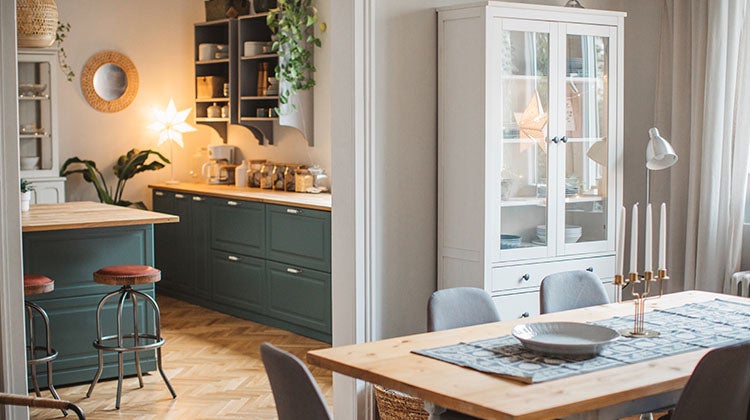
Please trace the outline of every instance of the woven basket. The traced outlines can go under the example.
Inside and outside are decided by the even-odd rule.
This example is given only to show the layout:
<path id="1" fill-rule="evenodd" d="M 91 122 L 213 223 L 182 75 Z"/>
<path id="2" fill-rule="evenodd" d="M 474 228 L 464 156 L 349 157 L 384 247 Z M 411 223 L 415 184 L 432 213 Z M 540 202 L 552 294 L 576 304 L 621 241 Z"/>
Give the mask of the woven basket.
<path id="1" fill-rule="evenodd" d="M 429 415 L 424 409 L 424 401 L 406 394 L 393 390 L 388 390 L 378 385 L 374 385 L 375 397 L 378 410 L 381 420 L 427 420 Z"/>
<path id="2" fill-rule="evenodd" d="M 58 11 L 54 0 L 17 0 L 17 33 L 18 47 L 43 48 L 51 46 L 55 41 L 58 22 Z"/>

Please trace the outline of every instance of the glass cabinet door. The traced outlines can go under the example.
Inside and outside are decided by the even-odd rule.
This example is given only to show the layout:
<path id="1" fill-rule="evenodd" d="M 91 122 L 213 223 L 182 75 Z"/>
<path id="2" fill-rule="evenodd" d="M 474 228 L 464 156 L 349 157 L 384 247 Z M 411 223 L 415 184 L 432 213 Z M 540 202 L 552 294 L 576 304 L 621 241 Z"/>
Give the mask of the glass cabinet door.
<path id="1" fill-rule="evenodd" d="M 550 171 L 549 146 L 550 98 L 551 50 L 550 24 L 541 22 L 524 22 L 505 19 L 499 34 L 502 46 L 499 51 L 500 83 L 499 107 L 501 114 L 499 164 L 501 228 L 500 253 L 503 260 L 526 257 L 547 255 L 551 239 L 547 232 L 549 213 L 547 197 L 551 194 Z"/>
<path id="2" fill-rule="evenodd" d="M 18 93 L 20 157 L 20 171 L 29 171 L 52 170 L 54 164 L 51 125 L 51 100 L 50 95 L 51 83 L 50 79 L 51 63 L 46 61 L 35 62 L 27 61 L 18 61 Z"/>
<path id="3" fill-rule="evenodd" d="M 565 132 L 560 142 L 564 149 L 561 166 L 564 171 L 558 184 L 561 198 L 564 194 L 564 221 L 558 217 L 559 233 L 566 253 L 598 250 L 609 237 L 610 217 L 613 200 L 608 199 L 609 181 L 608 177 L 610 149 L 608 139 L 615 138 L 615 123 L 610 121 L 614 113 L 614 86 L 610 86 L 609 76 L 612 66 L 610 49 L 612 44 L 608 29 L 575 25 L 573 31 L 568 30 L 565 39 L 564 79 L 560 88 L 561 97 L 558 103 L 562 106 L 559 132 Z"/>

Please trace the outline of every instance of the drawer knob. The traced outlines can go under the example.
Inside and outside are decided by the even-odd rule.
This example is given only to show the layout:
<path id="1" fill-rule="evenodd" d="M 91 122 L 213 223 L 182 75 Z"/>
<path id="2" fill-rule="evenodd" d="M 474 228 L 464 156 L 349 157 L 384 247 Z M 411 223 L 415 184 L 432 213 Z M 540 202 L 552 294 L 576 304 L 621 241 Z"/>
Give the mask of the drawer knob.
<path id="1" fill-rule="evenodd" d="M 287 213 L 292 214 L 301 214 L 302 212 L 301 210 L 292 208 L 287 208 L 286 211 Z"/>
<path id="2" fill-rule="evenodd" d="M 557 136 L 556 136 L 552 138 L 551 141 L 553 143 L 557 144 L 559 140 Z"/>
<path id="3" fill-rule="evenodd" d="M 175 194 L 175 198 L 180 199 L 182 199 L 186 197 L 182 194 Z"/>
<path id="4" fill-rule="evenodd" d="M 297 274 L 301 273 L 301 270 L 289 267 L 285 269 L 287 272 L 293 274 Z"/>
<path id="5" fill-rule="evenodd" d="M 590 266 L 591 267 L 586 268 L 586 271 L 590 272 L 594 272 L 594 268 Z"/>
<path id="6" fill-rule="evenodd" d="M 240 261 L 240 258 L 232 255 L 229 255 L 227 258 L 228 260 L 238 262 L 236 261 Z"/>
<path id="7" fill-rule="evenodd" d="M 563 143 L 567 143 L 568 139 L 567 136 L 564 136 L 559 140 Z"/>
<path id="8" fill-rule="evenodd" d="M 234 201 L 227 201 L 227 205 L 232 206 L 238 206 L 239 204 L 238 202 Z"/>
<path id="9" fill-rule="evenodd" d="M 521 318 L 526 318 L 530 317 L 530 316 L 529 312 L 523 312 L 525 313 L 521 314 Z"/>
<path id="10" fill-rule="evenodd" d="M 193 195 L 192 200 L 198 202 L 203 201 L 203 198 L 198 196 L 194 196 Z"/>
<path id="11" fill-rule="evenodd" d="M 522 278 L 523 281 L 529 281 L 530 279 L 530 274 L 527 273 L 523 275 Z"/>

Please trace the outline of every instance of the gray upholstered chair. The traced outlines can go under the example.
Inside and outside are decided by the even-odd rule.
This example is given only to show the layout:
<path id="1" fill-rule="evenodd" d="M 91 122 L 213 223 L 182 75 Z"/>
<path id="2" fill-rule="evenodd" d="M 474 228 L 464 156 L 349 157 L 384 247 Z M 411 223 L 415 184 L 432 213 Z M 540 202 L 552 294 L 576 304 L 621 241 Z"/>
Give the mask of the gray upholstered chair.
<path id="1" fill-rule="evenodd" d="M 500 316 L 490 295 L 483 289 L 467 287 L 460 287 L 439 290 L 433 293 L 428 302 L 428 331 L 438 331 L 500 321 Z M 462 414 L 451 410 L 447 410 L 439 416 L 441 420 L 462 420 L 475 419 L 474 417 Z"/>
<path id="2" fill-rule="evenodd" d="M 261 357 L 269 379 L 275 402 L 279 420 L 295 420 L 299 419 L 318 420 L 331 420 L 332 416 L 322 395 L 312 375 L 304 363 L 292 354 L 277 348 L 269 343 L 262 343 L 260 349 Z"/>
<path id="3" fill-rule="evenodd" d="M 609 298 L 598 276 L 592 272 L 580 270 L 556 273 L 549 275 L 543 279 L 540 288 L 540 310 L 541 314 L 568 310 L 610 303 Z"/>
<path id="4" fill-rule="evenodd" d="M 438 290 L 432 294 L 428 303 L 428 332 L 437 331 L 500 321 L 500 316 L 490 295 L 484 289 L 465 287 Z"/>
<path id="5" fill-rule="evenodd" d="M 715 349 L 707 353 L 699 362 L 684 389 L 671 415 L 660 419 L 670 418 L 674 420 L 696 420 L 711 419 L 734 420 L 750 420 L 750 341 L 742 344 Z"/>

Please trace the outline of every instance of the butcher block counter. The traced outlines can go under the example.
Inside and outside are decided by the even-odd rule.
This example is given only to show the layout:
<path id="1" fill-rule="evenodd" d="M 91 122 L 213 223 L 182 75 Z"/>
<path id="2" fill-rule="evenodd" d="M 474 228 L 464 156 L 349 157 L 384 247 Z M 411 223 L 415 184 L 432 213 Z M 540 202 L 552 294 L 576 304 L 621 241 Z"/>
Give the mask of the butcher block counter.
<path id="1" fill-rule="evenodd" d="M 69 202 L 65 203 L 31 205 L 29 212 L 22 212 L 22 232 L 28 232 L 76 229 L 164 223 L 171 223 L 180 221 L 177 216 L 166 214 L 93 202 Z"/>
<path id="2" fill-rule="evenodd" d="M 233 185 L 214 185 L 203 183 L 190 183 L 186 182 L 174 185 L 162 183 L 149 185 L 149 188 L 161 190 L 204 195 L 213 197 L 251 201 L 272 204 L 286 205 L 317 210 L 331 211 L 331 193 L 322 193 L 318 194 L 278 191 L 257 188 L 243 187 L 237 187 Z"/>
<path id="3" fill-rule="evenodd" d="M 49 315 L 52 332 L 52 344 L 59 354 L 54 363 L 54 385 L 60 385 L 92 381 L 97 367 L 97 353 L 92 344 L 97 335 L 96 326 L 96 308 L 102 296 L 118 288 L 93 282 L 93 272 L 105 266 L 129 264 L 155 266 L 154 249 L 154 224 L 179 222 L 178 216 L 91 202 L 70 202 L 68 203 L 31 205 L 30 210 L 22 215 L 24 273 L 45 275 L 55 281 L 54 292 L 30 296 L 27 298 L 43 307 Z M 116 302 L 104 306 L 102 316 L 104 335 L 115 334 Z M 117 354 L 109 353 L 104 355 L 105 368 L 103 378 L 117 377 Z M 138 317 L 140 331 L 153 332 L 153 316 L 140 308 Z M 154 351 L 141 352 L 142 368 L 147 372 L 155 369 Z M 155 298 L 155 288 L 152 283 L 133 287 Z M 125 374 L 135 374 L 134 364 L 131 357 L 125 364 Z M 46 371 L 38 367 L 40 386 L 46 386 Z M 40 325 L 35 325 L 37 337 L 44 336 Z"/>

